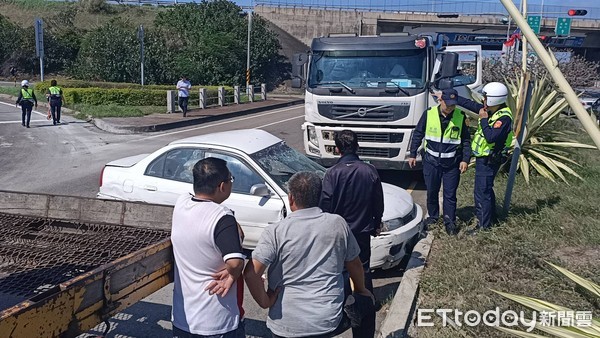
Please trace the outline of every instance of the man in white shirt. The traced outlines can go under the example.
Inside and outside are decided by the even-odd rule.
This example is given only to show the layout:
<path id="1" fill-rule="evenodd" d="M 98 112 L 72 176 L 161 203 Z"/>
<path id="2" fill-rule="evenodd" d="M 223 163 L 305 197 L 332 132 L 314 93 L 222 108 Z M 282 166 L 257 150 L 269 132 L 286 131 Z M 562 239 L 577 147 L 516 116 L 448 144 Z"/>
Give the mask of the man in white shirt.
<path id="1" fill-rule="evenodd" d="M 179 101 L 178 99 L 179 106 L 182 110 L 184 118 L 185 117 L 187 113 L 188 107 L 189 91 L 191 88 L 191 84 L 184 75 L 180 77 L 182 78 L 178 81 L 177 85 L 178 95 Z"/>
<path id="2" fill-rule="evenodd" d="M 177 200 L 173 213 L 171 238 L 175 263 L 172 320 L 174 337 L 184 338 L 211 337 L 233 338 L 243 336 L 244 328 L 240 321 L 240 311 L 238 306 L 237 281 L 243 270 L 245 257 L 242 250 L 238 225 L 231 210 L 220 204 L 230 196 L 234 178 L 230 173 L 224 160 L 215 158 L 207 158 L 199 161 L 193 168 L 194 188 L 194 196 L 184 195 Z"/>

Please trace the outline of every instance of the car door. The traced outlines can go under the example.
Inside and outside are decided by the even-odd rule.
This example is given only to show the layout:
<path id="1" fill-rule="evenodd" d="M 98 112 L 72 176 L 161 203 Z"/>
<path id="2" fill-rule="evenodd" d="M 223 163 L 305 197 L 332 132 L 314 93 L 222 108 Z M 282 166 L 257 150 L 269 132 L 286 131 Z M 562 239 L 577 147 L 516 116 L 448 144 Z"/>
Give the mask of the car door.
<path id="1" fill-rule="evenodd" d="M 258 174 L 247 161 L 234 154 L 223 151 L 219 151 L 207 150 L 204 156 L 220 158 L 226 161 L 231 174 L 234 178 L 231 195 L 223 204 L 233 210 L 236 218 L 243 228 L 245 234 L 244 247 L 254 249 L 263 230 L 266 226 L 282 219 L 285 206 L 283 201 L 277 194 L 273 193 L 268 197 L 251 195 L 250 191 L 251 187 L 256 184 L 266 184 L 265 178 Z M 270 186 L 270 191 L 275 191 Z"/>
<path id="2" fill-rule="evenodd" d="M 188 193 L 193 193 L 193 180 L 192 171 L 193 167 L 200 159 L 204 158 L 204 152 L 201 148 L 185 147 L 180 147 L 167 150 L 162 154 L 158 156 L 146 167 L 143 177 L 134 186 L 136 199 L 150 203 L 174 205 L 179 196 Z"/>

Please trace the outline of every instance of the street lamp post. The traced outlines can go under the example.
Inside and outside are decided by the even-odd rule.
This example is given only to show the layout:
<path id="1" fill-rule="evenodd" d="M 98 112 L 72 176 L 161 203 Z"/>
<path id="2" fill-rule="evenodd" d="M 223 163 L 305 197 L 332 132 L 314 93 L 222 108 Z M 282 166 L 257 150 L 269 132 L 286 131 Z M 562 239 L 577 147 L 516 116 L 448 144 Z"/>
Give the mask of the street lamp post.
<path id="1" fill-rule="evenodd" d="M 247 58 L 246 79 L 246 87 L 247 95 L 250 97 L 252 93 L 252 89 L 250 83 L 250 74 L 251 76 L 250 67 L 250 54 L 251 38 L 252 16 L 252 11 L 251 9 L 248 13 L 248 24 L 247 45 Z"/>

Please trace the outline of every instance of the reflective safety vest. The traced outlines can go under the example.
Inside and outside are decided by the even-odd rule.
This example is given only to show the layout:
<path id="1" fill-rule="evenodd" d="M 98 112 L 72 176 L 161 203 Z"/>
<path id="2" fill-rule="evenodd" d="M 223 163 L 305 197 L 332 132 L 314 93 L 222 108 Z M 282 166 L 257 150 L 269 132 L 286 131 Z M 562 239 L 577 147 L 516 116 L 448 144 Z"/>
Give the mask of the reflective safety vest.
<path id="1" fill-rule="evenodd" d="M 50 93 L 50 97 L 53 98 L 60 98 L 61 94 L 60 95 L 61 91 L 60 87 L 56 86 L 51 86 L 53 87 L 49 87 L 48 89 Z"/>
<path id="2" fill-rule="evenodd" d="M 457 150 L 461 143 L 462 127 L 464 122 L 465 116 L 459 109 L 454 109 L 452 116 L 442 135 L 442 128 L 439 110 L 440 110 L 439 106 L 440 105 L 427 109 L 427 115 L 425 135 L 425 151 L 432 156 L 441 159 L 450 159 L 454 160 Z"/>
<path id="3" fill-rule="evenodd" d="M 472 140 L 472 149 L 474 157 L 483 157 L 488 156 L 494 151 L 495 147 L 495 143 L 489 143 L 485 138 L 482 129 L 481 124 L 479 124 L 478 128 Z M 512 113 L 509 107 L 505 107 L 495 112 L 488 120 L 489 126 L 493 128 L 494 123 L 502 117 L 507 116 L 510 118 L 512 125 Z M 512 130 L 511 130 L 504 144 L 503 152 L 508 150 L 511 147 L 514 134 Z"/>
<path id="4" fill-rule="evenodd" d="M 33 102 L 33 89 L 27 89 L 21 88 L 22 100 L 25 101 L 29 101 Z"/>

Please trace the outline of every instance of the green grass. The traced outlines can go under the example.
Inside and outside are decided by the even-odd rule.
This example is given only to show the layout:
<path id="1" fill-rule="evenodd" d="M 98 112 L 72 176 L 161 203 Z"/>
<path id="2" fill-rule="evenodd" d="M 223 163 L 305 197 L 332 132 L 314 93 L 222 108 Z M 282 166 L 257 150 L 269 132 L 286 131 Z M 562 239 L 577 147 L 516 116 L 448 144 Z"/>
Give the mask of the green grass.
<path id="1" fill-rule="evenodd" d="M 11 95 L 17 97 L 19 94 L 20 87 L 16 87 L 10 86 L 8 87 L 0 86 L 0 93 L 2 94 L 6 94 Z"/>
<path id="2" fill-rule="evenodd" d="M 74 117 L 81 119 L 86 119 L 89 115 L 95 118 L 116 117 L 138 117 L 156 113 L 166 113 L 166 107 L 162 106 L 128 106 L 110 105 L 98 106 L 79 104 L 67 107 L 79 112 Z"/>
<path id="3" fill-rule="evenodd" d="M 476 310 L 482 313 L 497 306 L 502 310 L 526 310 L 494 293 L 491 289 L 543 299 L 578 311 L 593 310 L 595 318 L 600 314 L 598 302 L 594 298 L 574 287 L 574 283 L 570 282 L 543 262 L 546 259 L 600 284 L 600 156 L 598 150 L 576 151 L 574 157 L 584 166 L 577 171 L 586 181 L 570 179 L 569 184 L 559 182 L 554 183 L 540 177 L 534 177 L 529 185 L 518 175 L 508 216 L 500 214 L 501 221 L 491 231 L 479 233 L 475 236 L 467 236 L 464 230 L 471 229 L 474 223 L 473 194 L 474 167 L 462 176 L 458 194 L 458 214 L 460 220 L 461 232 L 457 237 L 448 237 L 439 226 L 434 229 L 435 238 L 421 283 L 419 308 L 457 308 L 463 311 Z M 508 337 L 503 333 L 482 325 L 474 327 L 463 326 L 460 332 L 448 326 L 442 328 L 441 319 L 437 316 L 434 327 L 417 327 L 418 337 L 452 338 L 457 337 Z M 496 177 L 495 187 L 500 212 L 507 180 L 505 175 Z M 581 140 L 590 143 L 583 135 Z"/>

